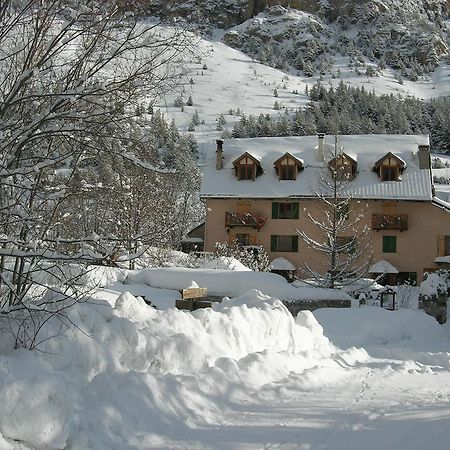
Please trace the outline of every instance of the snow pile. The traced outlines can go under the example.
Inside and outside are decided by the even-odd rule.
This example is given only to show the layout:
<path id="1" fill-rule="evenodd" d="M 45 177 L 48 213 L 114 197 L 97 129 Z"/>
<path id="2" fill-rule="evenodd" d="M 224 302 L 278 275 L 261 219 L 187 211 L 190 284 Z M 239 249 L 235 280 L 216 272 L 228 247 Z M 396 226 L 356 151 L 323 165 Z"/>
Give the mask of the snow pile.
<path id="1" fill-rule="evenodd" d="M 39 351 L 12 351 L 0 357 L 0 403 L 5 414 L 0 415 L 0 449 L 16 448 L 6 442 L 10 439 L 21 441 L 25 447 L 57 449 L 69 447 L 76 450 L 89 448 L 102 449 L 160 448 L 167 432 L 175 436 L 196 423 L 215 423 L 222 410 L 233 397 L 247 390 L 256 390 L 263 385 L 281 380 L 293 372 L 299 373 L 318 364 L 321 359 L 328 358 L 337 350 L 323 335 L 321 328 L 310 312 L 303 313 L 297 323 L 280 301 L 252 290 L 240 298 L 226 300 L 214 309 L 205 309 L 189 313 L 176 310 L 158 311 L 128 293 L 121 294 L 114 308 L 107 302 L 86 303 L 78 304 L 68 312 L 68 317 L 75 326 L 69 333 L 43 341 Z M 57 335 L 60 324 L 54 317 L 42 329 L 40 338 Z M 231 386 L 239 384 L 242 388 L 233 393 Z"/>
<path id="2" fill-rule="evenodd" d="M 158 288 L 171 289 L 185 289 L 193 279 L 201 287 L 207 287 L 209 295 L 218 296 L 240 296 L 252 288 L 257 289 L 267 295 L 286 300 L 347 300 L 351 297 L 339 290 L 335 290 L 307 287 L 297 288 L 291 285 L 280 275 L 265 272 L 208 270 L 177 268 L 166 268 L 162 269 L 152 269 L 137 271 L 129 271 L 126 283 L 139 283 Z"/>
<path id="3" fill-rule="evenodd" d="M 438 272 L 434 273 L 429 273 L 424 281 L 420 285 L 420 294 L 424 296 L 433 297 L 446 294 L 449 288 L 448 281 L 443 275 Z M 450 278 L 447 279 L 450 281 Z"/>
<path id="4" fill-rule="evenodd" d="M 404 309 L 396 311 L 388 311 L 379 307 L 362 307 L 358 309 L 336 309 L 326 308 L 315 311 L 314 315 L 326 331 L 325 335 L 341 348 L 348 348 L 354 346 L 360 346 L 370 350 L 376 347 L 383 347 L 389 350 L 399 347 L 413 349 L 419 351 L 432 350 L 437 345 L 439 351 L 450 348 L 450 341 L 443 327 L 432 317 L 421 311 Z"/>
<path id="5" fill-rule="evenodd" d="M 221 256 L 216 258 L 208 259 L 203 260 L 205 261 L 200 261 L 199 268 L 206 269 L 212 269 L 242 271 L 252 271 L 248 267 L 243 264 L 238 260 L 234 258 L 230 257 Z"/>

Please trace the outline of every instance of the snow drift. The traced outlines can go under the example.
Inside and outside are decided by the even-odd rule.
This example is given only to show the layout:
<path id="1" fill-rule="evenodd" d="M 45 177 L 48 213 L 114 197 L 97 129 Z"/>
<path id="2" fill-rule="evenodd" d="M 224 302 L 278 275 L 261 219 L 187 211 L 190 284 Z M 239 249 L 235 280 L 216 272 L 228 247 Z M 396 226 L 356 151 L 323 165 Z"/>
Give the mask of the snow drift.
<path id="1" fill-rule="evenodd" d="M 233 397 L 282 379 L 292 372 L 298 373 L 317 364 L 320 359 L 330 357 L 337 349 L 323 336 L 321 327 L 310 312 L 302 313 L 297 323 L 280 301 L 253 290 L 233 300 L 227 299 L 213 309 L 200 310 L 190 313 L 176 310 L 158 311 L 128 293 L 121 294 L 114 308 L 105 301 L 77 304 L 68 315 L 75 326 L 69 333 L 43 341 L 39 351 L 28 352 L 3 348 L 0 358 L 0 401 L 3 413 L 0 417 L 0 449 L 13 449 L 15 441 L 21 441 L 26 447 L 56 449 L 69 447 L 73 449 L 158 448 L 167 433 L 181 432 L 199 423 L 213 423 Z M 41 332 L 43 338 L 58 334 L 59 322 L 53 319 Z M 237 391 L 231 385 L 242 386 Z"/>
<path id="2" fill-rule="evenodd" d="M 201 287 L 207 287 L 209 295 L 220 296 L 239 296 L 251 289 L 257 289 L 267 295 L 285 300 L 318 300 L 322 299 L 331 300 L 346 300 L 351 299 L 347 294 L 339 290 L 305 287 L 298 289 L 291 285 L 281 275 L 263 272 L 188 269 L 183 268 L 164 268 L 160 269 L 152 269 L 129 272 L 126 282 L 146 284 L 153 287 L 171 289 L 185 289 L 193 280 Z"/>

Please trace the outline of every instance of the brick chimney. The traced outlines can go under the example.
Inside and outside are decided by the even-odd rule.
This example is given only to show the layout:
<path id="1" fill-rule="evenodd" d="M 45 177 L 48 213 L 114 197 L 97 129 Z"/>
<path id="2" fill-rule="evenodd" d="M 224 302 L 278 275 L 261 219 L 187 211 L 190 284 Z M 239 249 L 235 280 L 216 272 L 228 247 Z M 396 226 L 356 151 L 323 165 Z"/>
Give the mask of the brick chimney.
<path id="1" fill-rule="evenodd" d="M 325 134 L 323 133 L 319 133 L 317 134 L 318 138 L 318 142 L 317 151 L 316 157 L 317 155 L 317 160 L 323 162 L 325 158 L 324 157 L 324 138 Z"/>
<path id="2" fill-rule="evenodd" d="M 221 139 L 217 139 L 216 142 L 217 149 L 216 150 L 216 170 L 221 170 L 223 167 L 223 142 L 225 142 Z"/>
<path id="3" fill-rule="evenodd" d="M 428 145 L 419 145 L 418 147 L 419 167 L 421 169 L 430 169 L 431 167 L 430 154 L 430 146 Z"/>

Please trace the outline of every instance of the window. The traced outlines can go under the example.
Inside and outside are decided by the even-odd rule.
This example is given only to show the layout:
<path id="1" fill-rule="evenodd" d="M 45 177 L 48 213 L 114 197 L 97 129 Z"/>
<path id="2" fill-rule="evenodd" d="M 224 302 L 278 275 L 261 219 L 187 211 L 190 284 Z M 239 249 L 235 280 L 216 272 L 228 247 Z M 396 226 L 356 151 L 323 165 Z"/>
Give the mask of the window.
<path id="1" fill-rule="evenodd" d="M 400 181 L 400 173 L 404 171 L 406 167 L 405 161 L 390 152 L 374 164 L 374 170 L 379 176 L 381 181 Z"/>
<path id="2" fill-rule="evenodd" d="M 381 181 L 398 181 L 398 167 L 396 166 L 381 166 Z"/>
<path id="3" fill-rule="evenodd" d="M 417 285 L 417 272 L 399 272 L 397 280 L 398 285 L 399 284 L 404 284 Z"/>
<path id="4" fill-rule="evenodd" d="M 383 253 L 395 253 L 398 251 L 396 250 L 397 244 L 397 237 L 395 236 L 383 236 L 383 250 L 382 248 Z"/>
<path id="5" fill-rule="evenodd" d="M 272 219 L 299 219 L 299 202 L 284 202 L 280 203 L 276 202 L 272 202 Z"/>
<path id="6" fill-rule="evenodd" d="M 250 239 L 249 234 L 236 233 L 236 241 L 238 245 L 243 246 L 248 246 L 250 243 Z"/>
<path id="7" fill-rule="evenodd" d="M 271 235 L 271 252 L 298 252 L 298 235 Z"/>
<path id="8" fill-rule="evenodd" d="M 445 256 L 450 255 L 450 236 L 439 236 L 438 239 L 438 256 Z"/>
<path id="9" fill-rule="evenodd" d="M 278 180 L 296 180 L 298 171 L 300 171 L 304 168 L 302 162 L 287 152 L 286 154 L 281 157 L 274 162 L 274 166 L 276 171 L 278 175 Z"/>
<path id="10" fill-rule="evenodd" d="M 296 178 L 297 166 L 295 165 L 280 165 L 279 170 L 279 180 L 295 180 Z"/>
<path id="11" fill-rule="evenodd" d="M 249 158 L 246 158 L 246 157 L 241 159 L 238 165 L 238 179 L 241 180 L 253 180 L 254 178 L 254 165 L 253 161 Z"/>
<path id="12" fill-rule="evenodd" d="M 353 179 L 356 173 L 356 162 L 346 154 L 341 154 L 329 162 L 328 165 L 332 175 L 337 181 L 349 181 Z"/>

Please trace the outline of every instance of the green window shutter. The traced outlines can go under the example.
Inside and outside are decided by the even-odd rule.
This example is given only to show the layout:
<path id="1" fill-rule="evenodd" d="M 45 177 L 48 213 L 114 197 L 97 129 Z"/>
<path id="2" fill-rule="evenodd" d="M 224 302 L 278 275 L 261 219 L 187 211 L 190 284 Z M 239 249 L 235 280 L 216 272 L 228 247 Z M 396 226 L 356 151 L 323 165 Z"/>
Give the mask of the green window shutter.
<path id="1" fill-rule="evenodd" d="M 397 237 L 395 236 L 383 236 L 383 253 L 396 253 Z"/>
<path id="2" fill-rule="evenodd" d="M 277 236 L 275 235 L 271 235 L 271 252 L 276 252 L 277 250 Z"/>
<path id="3" fill-rule="evenodd" d="M 298 219 L 299 217 L 299 204 L 298 202 L 294 202 L 293 205 L 293 219 Z"/>
<path id="4" fill-rule="evenodd" d="M 278 205 L 279 205 L 277 202 L 273 202 L 272 205 L 272 219 L 278 219 L 279 217 L 279 209 Z"/>
<path id="5" fill-rule="evenodd" d="M 292 238 L 292 251 L 294 252 L 298 252 L 298 237 L 297 235 L 293 235 Z"/>

